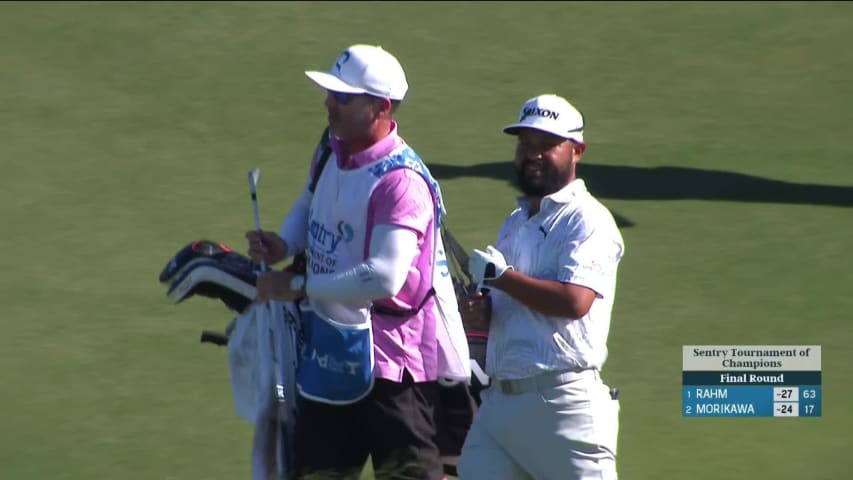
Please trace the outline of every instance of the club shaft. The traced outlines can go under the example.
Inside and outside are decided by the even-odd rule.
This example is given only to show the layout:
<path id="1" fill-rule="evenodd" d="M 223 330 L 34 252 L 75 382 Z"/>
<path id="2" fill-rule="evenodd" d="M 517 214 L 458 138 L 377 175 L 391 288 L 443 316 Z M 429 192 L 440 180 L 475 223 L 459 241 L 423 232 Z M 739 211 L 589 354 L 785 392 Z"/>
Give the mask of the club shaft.
<path id="1" fill-rule="evenodd" d="M 255 170 L 249 172 L 249 180 L 251 197 L 253 206 L 255 225 L 256 229 L 259 233 L 262 232 L 256 188 L 256 183 L 258 180 L 260 172 Z M 262 257 L 260 267 L 262 272 L 268 271 L 267 270 L 266 262 Z"/>

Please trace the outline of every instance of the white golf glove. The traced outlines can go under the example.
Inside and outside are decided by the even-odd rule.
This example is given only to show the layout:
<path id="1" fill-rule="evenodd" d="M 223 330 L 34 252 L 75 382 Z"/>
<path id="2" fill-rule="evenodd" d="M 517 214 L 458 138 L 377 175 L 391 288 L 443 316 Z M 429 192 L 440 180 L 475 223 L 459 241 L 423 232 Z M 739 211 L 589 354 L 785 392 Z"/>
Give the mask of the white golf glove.
<path id="1" fill-rule="evenodd" d="M 474 249 L 469 259 L 469 269 L 473 281 L 477 283 L 477 289 L 483 289 L 483 282 L 489 280 L 494 280 L 500 277 L 508 270 L 514 268 L 510 265 L 508 265 L 503 254 L 493 246 L 489 245 L 485 251 Z"/>

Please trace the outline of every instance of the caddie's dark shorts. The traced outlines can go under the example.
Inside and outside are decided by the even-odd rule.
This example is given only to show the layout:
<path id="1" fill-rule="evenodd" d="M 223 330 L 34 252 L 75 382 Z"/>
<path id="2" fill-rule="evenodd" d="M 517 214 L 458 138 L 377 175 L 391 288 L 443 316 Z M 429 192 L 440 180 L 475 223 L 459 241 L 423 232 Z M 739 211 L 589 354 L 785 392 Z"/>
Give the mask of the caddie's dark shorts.
<path id="1" fill-rule="evenodd" d="M 373 390 L 364 400 L 348 405 L 337 406 L 299 398 L 299 419 L 296 426 L 296 463 L 301 479 L 357 479 L 369 455 L 372 460 L 375 478 L 379 480 L 438 480 L 443 476 L 443 471 L 438 448 L 435 443 L 436 431 L 434 412 L 439 386 L 437 382 L 415 383 L 406 370 L 401 384 L 376 378 Z"/>
<path id="2" fill-rule="evenodd" d="M 480 392 L 488 386 L 488 382 L 484 384 L 475 372 L 471 377 L 470 386 L 463 383 L 448 386 L 442 385 L 439 390 L 438 401 L 436 406 L 437 442 L 442 456 L 451 457 L 459 456 L 467 434 L 477 410 L 481 402 Z M 485 332 L 469 332 L 467 336 L 471 358 L 479 366 L 480 370 L 484 370 L 486 354 L 487 336 Z"/>

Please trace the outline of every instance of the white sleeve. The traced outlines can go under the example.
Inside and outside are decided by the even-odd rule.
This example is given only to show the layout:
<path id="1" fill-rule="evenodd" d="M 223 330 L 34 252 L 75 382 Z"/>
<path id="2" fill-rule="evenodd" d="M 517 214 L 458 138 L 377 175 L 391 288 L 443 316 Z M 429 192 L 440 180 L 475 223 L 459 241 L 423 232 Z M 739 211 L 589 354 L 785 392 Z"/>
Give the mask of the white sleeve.
<path id="1" fill-rule="evenodd" d="M 410 229 L 393 225 L 382 224 L 374 226 L 367 260 L 346 271 L 329 274 L 311 274 L 306 284 L 306 293 L 309 298 L 324 299 L 350 303 L 376 300 L 393 296 L 402 289 L 418 250 L 416 233 Z"/>
<path id="2" fill-rule="evenodd" d="M 279 235 L 286 243 L 288 247 L 288 256 L 291 256 L 299 252 L 304 251 L 307 246 L 308 216 L 310 203 L 313 196 L 306 187 L 283 221 L 279 231 Z"/>

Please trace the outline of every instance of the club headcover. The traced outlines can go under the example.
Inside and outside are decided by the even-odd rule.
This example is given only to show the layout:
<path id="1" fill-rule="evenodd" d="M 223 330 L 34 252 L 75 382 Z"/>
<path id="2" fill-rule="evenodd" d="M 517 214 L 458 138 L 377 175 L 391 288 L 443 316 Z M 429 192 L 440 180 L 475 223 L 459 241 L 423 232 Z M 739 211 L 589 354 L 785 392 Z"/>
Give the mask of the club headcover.
<path id="1" fill-rule="evenodd" d="M 169 260 L 164 268 L 160 273 L 159 280 L 162 283 L 168 282 L 184 270 L 192 266 L 192 262 L 196 260 L 213 258 L 217 259 L 228 258 L 236 263 L 247 261 L 252 262 L 247 258 L 235 252 L 229 247 L 223 243 L 214 242 L 209 240 L 198 240 L 190 243 L 181 249 Z"/>
<path id="2" fill-rule="evenodd" d="M 231 250 L 227 245 L 206 240 L 201 240 L 191 243 L 177 252 L 160 274 L 160 282 L 171 282 L 167 294 L 175 303 L 179 303 L 194 295 L 220 299 L 230 310 L 241 313 L 250 305 L 255 296 L 255 287 L 257 275 L 254 264 L 250 259 Z"/>
<path id="3" fill-rule="evenodd" d="M 210 298 L 217 298 L 223 301 L 228 308 L 241 314 L 256 296 L 256 275 L 252 269 L 242 269 L 219 259 L 194 260 L 191 266 L 178 275 L 170 286 L 167 294 L 175 303 L 179 303 L 192 296 L 198 295 Z"/>

